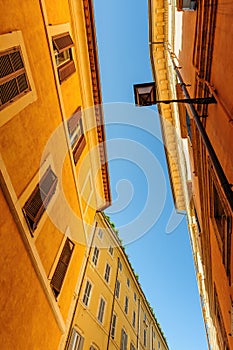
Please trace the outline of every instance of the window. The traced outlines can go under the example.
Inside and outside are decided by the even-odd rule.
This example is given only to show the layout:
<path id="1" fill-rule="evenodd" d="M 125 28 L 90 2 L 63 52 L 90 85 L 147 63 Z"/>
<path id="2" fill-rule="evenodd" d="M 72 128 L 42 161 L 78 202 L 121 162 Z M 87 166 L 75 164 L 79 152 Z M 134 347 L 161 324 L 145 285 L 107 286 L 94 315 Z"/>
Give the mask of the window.
<path id="1" fill-rule="evenodd" d="M 0 41 L 0 126 L 2 126 L 31 103 L 33 103 L 37 98 L 36 92 L 25 47 L 23 37 L 21 31 L 14 31 L 5 34 L 1 34 Z"/>
<path id="2" fill-rule="evenodd" d="M 134 299 L 135 303 L 137 299 L 137 296 L 135 292 L 134 293 Z"/>
<path id="3" fill-rule="evenodd" d="M 136 348 L 132 342 L 130 344 L 130 350 L 136 350 Z"/>
<path id="4" fill-rule="evenodd" d="M 211 212 L 212 219 L 213 218 L 217 241 L 221 252 L 222 257 L 222 261 L 225 267 L 227 275 L 230 279 L 230 251 L 231 241 L 232 219 L 230 213 L 225 203 L 224 198 L 217 186 L 217 183 L 212 181 L 212 196 L 210 197 L 212 209 Z"/>
<path id="5" fill-rule="evenodd" d="M 129 300 L 127 296 L 125 298 L 125 303 L 124 310 L 127 315 L 128 312 L 128 308 Z"/>
<path id="6" fill-rule="evenodd" d="M 99 309 L 98 314 L 98 318 L 99 322 L 101 322 L 102 324 L 103 320 L 105 306 L 105 302 L 103 298 L 101 298 L 100 301 Z"/>
<path id="7" fill-rule="evenodd" d="M 101 239 L 102 241 L 103 235 L 103 230 L 101 229 L 98 230 L 98 235 L 99 239 Z"/>
<path id="8" fill-rule="evenodd" d="M 118 267 L 121 272 L 122 270 L 122 264 L 120 260 L 119 259 Z"/>
<path id="9" fill-rule="evenodd" d="M 116 326 L 116 318 L 117 318 L 116 314 L 113 314 L 112 319 L 111 332 L 111 336 L 113 340 L 115 336 Z"/>
<path id="10" fill-rule="evenodd" d="M 124 329 L 122 329 L 121 336 L 121 341 L 120 350 L 127 350 L 127 339 L 128 337 Z"/>
<path id="11" fill-rule="evenodd" d="M 135 311 L 133 311 L 132 324 L 135 329 L 136 321 L 136 315 Z"/>
<path id="12" fill-rule="evenodd" d="M 92 262 L 95 264 L 93 265 L 97 265 L 97 263 L 99 255 L 99 250 L 96 246 L 94 249 L 92 260 Z"/>
<path id="13" fill-rule="evenodd" d="M 117 298 L 119 298 L 120 288 L 120 282 L 118 279 L 116 282 L 116 289 L 115 294 Z"/>
<path id="14" fill-rule="evenodd" d="M 160 341 L 158 341 L 158 349 L 160 349 Z"/>
<path id="15" fill-rule="evenodd" d="M 67 238 L 65 243 L 61 254 L 59 260 L 52 278 L 50 283 L 55 296 L 57 297 L 59 295 L 68 267 L 74 248 L 74 244 L 71 240 Z"/>
<path id="16" fill-rule="evenodd" d="M 24 65 L 24 63 L 20 46 L 17 46 L 5 51 L 0 51 L 0 110 L 4 108 L 9 104 L 13 102 L 18 98 L 22 96 L 31 90 Z"/>
<path id="17" fill-rule="evenodd" d="M 66 349 L 69 350 L 82 350 L 83 348 L 84 339 L 73 327 L 71 334 L 68 345 Z"/>
<path id="18" fill-rule="evenodd" d="M 130 287 L 130 280 L 131 279 L 127 278 L 127 286 Z"/>
<path id="19" fill-rule="evenodd" d="M 109 252 L 112 256 L 113 254 L 113 247 L 111 245 L 109 248 Z"/>
<path id="20" fill-rule="evenodd" d="M 220 308 L 219 301 L 215 285 L 214 288 L 214 306 L 215 320 L 215 324 L 217 335 L 218 341 L 221 349 L 224 350 L 228 350 L 230 349 L 228 343 L 226 332 L 221 310 Z"/>
<path id="21" fill-rule="evenodd" d="M 144 330 L 143 335 L 144 333 L 143 340 L 144 346 L 146 346 L 147 342 L 147 333 L 145 329 Z"/>
<path id="22" fill-rule="evenodd" d="M 73 152 L 73 158 L 76 165 L 78 161 L 86 144 L 82 122 L 82 118 L 81 107 L 78 107 L 77 109 L 70 118 L 69 118 L 67 123 L 71 145 Z"/>
<path id="23" fill-rule="evenodd" d="M 90 296 L 90 294 L 92 287 L 91 283 L 88 281 L 87 280 L 86 285 L 83 298 L 83 302 L 87 307 L 89 302 Z"/>
<path id="24" fill-rule="evenodd" d="M 104 279 L 105 277 L 106 282 L 109 282 L 110 272 L 111 268 L 109 264 L 107 262 L 106 266 L 105 273 Z"/>
<path id="25" fill-rule="evenodd" d="M 52 170 L 50 165 L 46 171 L 39 183 L 34 190 L 29 198 L 26 202 L 23 208 L 23 212 L 30 230 L 31 234 L 36 230 L 38 224 L 50 201 L 56 190 L 57 182 L 58 181 L 57 177 Z"/>
<path id="26" fill-rule="evenodd" d="M 66 33 L 60 34 L 52 37 L 55 59 L 57 67 L 58 74 L 60 82 L 61 83 L 74 73 L 76 69 L 75 70 L 75 65 L 73 59 L 72 52 L 72 48 L 74 45 L 71 37 L 69 33 L 68 32 Z"/>

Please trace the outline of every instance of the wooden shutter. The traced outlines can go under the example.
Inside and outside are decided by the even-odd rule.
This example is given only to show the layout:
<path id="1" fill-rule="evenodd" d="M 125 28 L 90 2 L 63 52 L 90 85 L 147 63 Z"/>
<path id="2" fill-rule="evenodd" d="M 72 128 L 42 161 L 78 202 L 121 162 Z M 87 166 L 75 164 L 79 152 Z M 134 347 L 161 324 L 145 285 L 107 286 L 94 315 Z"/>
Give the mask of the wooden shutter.
<path id="1" fill-rule="evenodd" d="M 53 42 L 54 48 L 59 54 L 67 50 L 69 50 L 70 55 L 70 59 L 59 67 L 58 68 L 58 72 L 60 83 L 67 79 L 69 76 L 73 74 L 76 70 L 74 62 L 72 58 L 72 54 L 71 49 L 74 45 L 73 41 L 69 33 L 68 32 L 66 33 L 60 34 L 52 38 Z"/>
<path id="2" fill-rule="evenodd" d="M 10 103 L 14 101 L 21 96 L 30 91 L 30 88 L 25 69 L 20 48 L 21 47 L 16 47 L 6 51 L 0 52 L 0 109 L 4 108 Z"/>
<path id="3" fill-rule="evenodd" d="M 76 71 L 74 61 L 72 60 L 62 65 L 64 66 L 58 67 L 58 71 L 59 77 L 60 82 L 63 82 L 65 80 Z"/>
<path id="4" fill-rule="evenodd" d="M 60 292 L 65 275 L 73 252 L 74 247 L 74 243 L 67 238 L 67 239 L 65 243 L 60 257 L 54 273 L 51 281 L 51 285 L 55 295 L 57 297 Z"/>
<path id="5" fill-rule="evenodd" d="M 70 137 L 74 134 L 80 122 L 81 116 L 82 118 L 81 107 L 78 107 L 71 117 L 69 118 L 67 123 L 68 127 L 68 129 Z"/>
<path id="6" fill-rule="evenodd" d="M 52 170 L 50 165 L 45 173 L 40 182 L 36 187 L 29 198 L 25 204 L 23 208 L 23 212 L 26 218 L 29 227 L 32 234 L 34 232 L 41 217 L 48 205 L 52 197 L 55 192 L 57 183 L 57 178 Z"/>
<path id="7" fill-rule="evenodd" d="M 70 48 L 75 45 L 74 44 L 73 41 L 69 33 L 68 32 L 66 33 L 60 34 L 56 36 L 53 37 L 53 43 L 55 47 L 55 48 L 59 53 L 64 51 Z"/>
<path id="8" fill-rule="evenodd" d="M 85 148 L 86 142 L 84 135 L 83 134 L 80 138 L 73 151 L 73 156 L 75 165 L 76 165 L 81 155 L 84 148 Z"/>

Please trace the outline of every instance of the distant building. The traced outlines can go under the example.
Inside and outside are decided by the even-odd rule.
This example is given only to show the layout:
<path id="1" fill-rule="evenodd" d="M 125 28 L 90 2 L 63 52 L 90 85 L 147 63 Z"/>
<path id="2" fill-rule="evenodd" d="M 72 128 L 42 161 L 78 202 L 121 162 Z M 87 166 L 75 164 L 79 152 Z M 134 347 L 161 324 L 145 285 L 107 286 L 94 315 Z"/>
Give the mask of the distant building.
<path id="1" fill-rule="evenodd" d="M 210 349 L 233 349 L 232 275 L 233 277 L 232 252 L 232 221 L 233 201 L 232 194 L 233 172 L 232 140 L 233 136 L 232 95 L 231 91 L 232 81 L 232 56 L 230 47 L 232 43 L 232 27 L 230 23 L 229 8 L 227 3 L 190 1 L 164 2 L 157 0 L 149 0 L 150 36 L 150 48 L 152 67 L 156 84 L 156 91 L 159 100 L 193 97 L 208 97 L 213 96 L 216 100 L 217 104 L 195 104 L 191 107 L 187 104 L 158 104 L 172 190 L 175 204 L 177 211 L 186 211 L 203 313 L 207 336 Z M 183 81 L 178 79 L 179 73 Z"/>
<path id="2" fill-rule="evenodd" d="M 90 241 L 90 246 L 87 255 L 87 259 L 81 284 L 81 288 L 76 301 L 77 305 L 66 344 L 66 350 L 75 349 L 90 349 L 95 350 L 108 349 L 135 350 L 133 349 L 167 350 L 168 346 L 158 323 L 154 316 L 153 311 L 149 305 L 126 255 L 114 230 L 109 223 L 105 215 L 101 213 L 97 213 L 96 218 L 96 228 Z"/>

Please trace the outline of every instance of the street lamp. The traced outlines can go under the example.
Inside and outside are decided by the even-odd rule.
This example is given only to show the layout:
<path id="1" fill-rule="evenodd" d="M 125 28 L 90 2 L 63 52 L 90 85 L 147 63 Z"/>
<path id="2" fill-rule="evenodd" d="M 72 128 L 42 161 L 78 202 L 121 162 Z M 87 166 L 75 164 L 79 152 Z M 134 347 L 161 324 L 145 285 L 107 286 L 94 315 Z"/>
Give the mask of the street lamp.
<path id="1" fill-rule="evenodd" d="M 170 53 L 171 60 L 179 82 L 181 85 L 185 98 L 180 100 L 156 100 L 156 87 L 154 82 L 139 84 L 135 84 L 134 86 L 135 104 L 138 106 L 148 106 L 159 103 L 163 103 L 168 104 L 173 102 L 184 103 L 189 104 L 191 114 L 196 125 L 203 142 L 206 148 L 215 170 L 223 191 L 227 199 L 231 209 L 233 212 L 233 199 L 232 184 L 229 183 L 209 138 L 197 112 L 193 104 L 207 104 L 216 103 L 214 96 L 203 98 L 191 98 L 182 77 L 180 72 L 174 61 L 172 54 Z"/>
<path id="2" fill-rule="evenodd" d="M 207 104 L 216 103 L 216 99 L 212 96 L 203 98 L 193 98 L 179 99 L 161 100 L 157 100 L 156 97 L 156 87 L 154 82 L 148 82 L 150 83 L 135 84 L 134 87 L 135 104 L 138 106 L 148 106 L 159 103 L 169 104 L 173 102 L 181 103 L 194 104 Z"/>

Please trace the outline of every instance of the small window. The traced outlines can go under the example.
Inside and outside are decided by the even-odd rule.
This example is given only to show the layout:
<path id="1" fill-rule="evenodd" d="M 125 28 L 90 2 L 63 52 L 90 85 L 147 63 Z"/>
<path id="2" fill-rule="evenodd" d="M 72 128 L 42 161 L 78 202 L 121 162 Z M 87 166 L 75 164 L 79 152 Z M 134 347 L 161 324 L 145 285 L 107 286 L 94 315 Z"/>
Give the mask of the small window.
<path id="1" fill-rule="evenodd" d="M 136 313 L 137 312 L 133 311 L 132 324 L 135 329 L 136 323 Z"/>
<path id="2" fill-rule="evenodd" d="M 128 312 L 129 300 L 127 296 L 125 298 L 125 303 L 124 310 L 127 315 Z"/>
<path id="3" fill-rule="evenodd" d="M 76 69 L 75 70 L 75 65 L 73 59 L 72 52 L 72 48 L 74 45 L 71 37 L 69 33 L 68 32 L 66 33 L 60 34 L 56 36 L 52 37 L 54 53 L 60 82 L 61 83 L 74 73 Z"/>
<path id="4" fill-rule="evenodd" d="M 69 350 L 82 350 L 83 348 L 84 339 L 73 327 L 71 334 L 68 345 L 66 349 Z"/>
<path id="5" fill-rule="evenodd" d="M 127 286 L 130 287 L 130 280 L 131 279 L 127 278 Z"/>
<path id="6" fill-rule="evenodd" d="M 69 119 L 67 123 L 71 145 L 73 152 L 73 158 L 76 165 L 78 161 L 86 144 L 83 127 L 82 120 L 81 106 L 77 108 L 77 109 Z"/>
<path id="7" fill-rule="evenodd" d="M 160 349 L 160 341 L 158 341 L 158 349 Z"/>
<path id="8" fill-rule="evenodd" d="M 134 299 L 135 303 L 137 299 L 137 296 L 135 292 L 134 293 Z"/>
<path id="9" fill-rule="evenodd" d="M 24 63 L 20 46 L 14 47 L 8 50 L 0 52 L 0 110 L 4 108 L 17 99 L 25 94 L 31 90 L 30 87 L 26 71 L 24 65 Z"/>
<path id="10" fill-rule="evenodd" d="M 94 249 L 92 260 L 92 262 L 95 264 L 93 265 L 97 265 L 97 263 L 99 255 L 99 250 L 96 246 Z"/>
<path id="11" fill-rule="evenodd" d="M 116 321 L 117 317 L 116 314 L 113 314 L 112 319 L 111 332 L 111 336 L 113 340 L 115 338 L 116 326 Z"/>
<path id="12" fill-rule="evenodd" d="M 144 333 L 143 340 L 144 346 L 148 345 L 147 344 L 147 333 L 145 329 L 144 328 L 144 332 L 143 335 Z"/>
<path id="13" fill-rule="evenodd" d="M 232 222 L 232 218 L 229 210 L 228 210 L 222 194 L 216 183 L 216 185 L 212 180 L 212 198 L 211 202 L 212 210 L 211 215 L 214 220 L 214 224 L 216 235 L 217 240 L 222 257 L 222 261 L 225 267 L 226 272 L 228 277 L 230 278 L 230 256 L 231 238 Z"/>
<path id="14" fill-rule="evenodd" d="M 127 350 L 127 343 L 128 337 L 124 329 L 122 327 L 121 337 L 121 341 L 120 350 Z"/>
<path id="15" fill-rule="evenodd" d="M 56 297 L 59 295 L 68 267 L 74 248 L 74 243 L 70 240 L 67 238 L 65 243 L 60 257 L 54 273 L 50 283 L 53 291 Z"/>
<path id="16" fill-rule="evenodd" d="M 105 302 L 103 298 L 101 298 L 100 301 L 99 309 L 98 314 L 98 319 L 101 324 L 103 322 L 104 312 L 105 306 Z"/>
<path id="17" fill-rule="evenodd" d="M 110 255 L 113 255 L 113 247 L 111 246 L 110 245 L 109 250 Z"/>
<path id="18" fill-rule="evenodd" d="M 103 235 L 103 230 L 101 229 L 98 230 L 98 235 L 99 239 L 101 239 L 102 241 Z"/>
<path id="19" fill-rule="evenodd" d="M 87 280 L 86 285 L 83 298 L 83 302 L 87 307 L 89 302 L 90 296 L 90 295 L 92 287 L 91 283 L 88 281 Z"/>
<path id="20" fill-rule="evenodd" d="M 120 260 L 119 259 L 118 267 L 121 272 L 122 270 L 122 264 Z"/>
<path id="21" fill-rule="evenodd" d="M 23 212 L 30 230 L 31 234 L 35 231 L 39 222 L 49 203 L 56 190 L 57 182 L 58 181 L 57 177 L 52 170 L 50 165 L 44 175 L 38 184 L 25 204 L 23 208 Z"/>
<path id="22" fill-rule="evenodd" d="M 106 266 L 105 273 L 104 279 L 105 277 L 106 282 L 109 282 L 110 272 L 111 268 L 109 264 L 107 262 Z"/>
<path id="23" fill-rule="evenodd" d="M 119 298 L 120 288 L 120 282 L 118 279 L 116 282 L 116 287 L 115 294 L 117 298 Z"/>
<path id="24" fill-rule="evenodd" d="M 130 344 L 130 350 L 136 350 L 136 348 L 132 342 Z"/>

